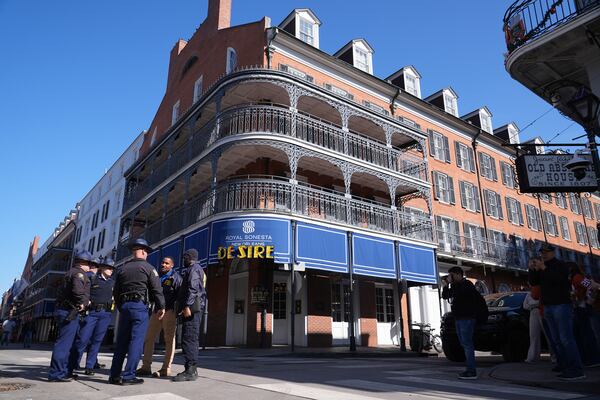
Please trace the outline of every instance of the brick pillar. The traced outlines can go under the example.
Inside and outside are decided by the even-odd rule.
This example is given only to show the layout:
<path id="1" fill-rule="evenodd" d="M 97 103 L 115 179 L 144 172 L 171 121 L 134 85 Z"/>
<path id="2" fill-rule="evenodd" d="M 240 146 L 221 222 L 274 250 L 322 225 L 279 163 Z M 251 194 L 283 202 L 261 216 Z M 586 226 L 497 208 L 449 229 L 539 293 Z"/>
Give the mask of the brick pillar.
<path id="1" fill-rule="evenodd" d="M 360 311 L 361 341 L 361 346 L 376 347 L 378 343 L 377 332 L 376 298 L 375 289 L 375 282 L 362 281 L 358 281 L 360 302 Z"/>
<path id="2" fill-rule="evenodd" d="M 209 266 L 207 270 L 207 287 L 208 309 L 207 343 L 211 346 L 224 346 L 226 343 L 227 321 L 228 296 L 229 278 L 229 265 L 214 264 Z"/>
<path id="3" fill-rule="evenodd" d="M 261 342 L 261 319 L 262 305 L 251 305 L 251 291 L 253 287 L 260 285 L 264 286 L 268 290 L 270 295 L 267 307 L 266 346 L 271 346 L 272 342 L 273 323 L 272 312 L 273 267 L 273 264 L 258 260 L 251 260 L 249 265 L 248 294 L 247 337 L 247 347 L 259 347 Z"/>
<path id="4" fill-rule="evenodd" d="M 307 335 L 308 333 L 307 343 L 309 347 L 332 347 L 332 329 L 331 306 L 331 286 L 329 277 L 315 275 L 308 271 L 306 280 L 307 286 Z"/>
<path id="5" fill-rule="evenodd" d="M 407 299 L 408 293 L 404 293 L 400 302 L 400 309 L 403 320 L 403 324 L 402 328 L 403 336 L 405 339 L 405 343 L 408 349 L 410 345 L 410 331 L 409 329 L 410 325 L 408 307 L 408 303 Z"/>

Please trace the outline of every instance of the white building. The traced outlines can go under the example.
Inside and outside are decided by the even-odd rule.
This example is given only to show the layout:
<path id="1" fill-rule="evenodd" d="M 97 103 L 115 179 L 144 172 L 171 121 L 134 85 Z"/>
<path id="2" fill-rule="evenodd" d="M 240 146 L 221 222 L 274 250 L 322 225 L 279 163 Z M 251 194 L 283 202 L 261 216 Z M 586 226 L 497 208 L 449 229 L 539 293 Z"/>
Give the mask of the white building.
<path id="1" fill-rule="evenodd" d="M 124 173 L 137 159 L 144 135 L 143 131 L 135 139 L 80 202 L 80 208 L 75 239 L 75 250 L 87 250 L 95 257 L 103 257 L 110 256 L 114 258 L 114 253 L 118 242 L 121 216 L 125 186 Z"/>

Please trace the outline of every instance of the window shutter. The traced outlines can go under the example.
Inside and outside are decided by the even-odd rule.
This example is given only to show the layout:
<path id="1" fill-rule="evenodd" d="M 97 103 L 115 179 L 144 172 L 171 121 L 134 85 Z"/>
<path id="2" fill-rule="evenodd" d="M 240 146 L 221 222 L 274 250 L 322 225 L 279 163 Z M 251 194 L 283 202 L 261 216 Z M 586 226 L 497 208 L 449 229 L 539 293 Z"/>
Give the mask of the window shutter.
<path id="1" fill-rule="evenodd" d="M 479 159 L 479 163 L 480 175 L 485 177 L 484 172 L 484 156 L 480 151 L 478 154 Z"/>
<path id="2" fill-rule="evenodd" d="M 509 197 L 506 197 L 505 200 L 506 207 L 507 213 L 507 218 L 509 222 L 516 222 L 514 214 L 512 212 L 511 205 L 511 201 Z"/>
<path id="3" fill-rule="evenodd" d="M 503 185 L 507 185 L 507 172 L 506 168 L 507 166 L 504 162 L 500 162 L 501 169 L 501 173 L 502 181 Z"/>
<path id="4" fill-rule="evenodd" d="M 501 197 L 499 194 L 495 194 L 497 201 L 498 217 L 501 221 L 502 220 L 504 219 L 502 205 Z"/>
<path id="5" fill-rule="evenodd" d="M 477 212 L 481 212 L 481 202 L 479 194 L 479 192 L 474 185 L 471 185 L 471 189 L 475 200 L 476 210 Z"/>
<path id="6" fill-rule="evenodd" d="M 450 202 L 451 204 L 455 204 L 455 193 L 454 189 L 453 178 L 452 178 L 448 176 L 447 179 L 448 186 L 449 190 L 449 196 Z"/>
<path id="7" fill-rule="evenodd" d="M 465 182 L 461 181 L 459 181 L 460 195 L 461 200 L 461 204 L 462 208 L 467 208 L 466 201 L 466 197 Z"/>
<path id="8" fill-rule="evenodd" d="M 492 175 L 492 177 L 494 181 L 498 181 L 497 171 L 496 166 L 495 160 L 494 158 L 490 156 L 490 160 Z"/>
<path id="9" fill-rule="evenodd" d="M 443 225 L 442 224 L 442 220 L 440 216 L 436 216 L 435 218 L 438 231 L 439 229 L 440 231 Z"/>
<path id="10" fill-rule="evenodd" d="M 519 219 L 519 223 L 522 227 L 524 225 L 524 221 L 521 207 L 521 203 L 518 201 L 516 201 L 517 209 L 517 214 Z"/>
<path id="11" fill-rule="evenodd" d="M 439 189 L 438 178 L 439 174 L 435 171 L 432 172 L 433 178 L 432 182 L 434 189 L 434 196 L 436 200 L 439 200 L 440 196 Z"/>
<path id="12" fill-rule="evenodd" d="M 452 220 L 452 225 L 453 234 L 456 235 L 455 238 L 458 239 L 458 237 L 460 234 L 460 229 L 459 222 L 455 220 Z"/>
<path id="13" fill-rule="evenodd" d="M 451 163 L 450 150 L 449 145 L 449 141 L 447 137 L 445 136 L 443 136 L 444 149 L 445 155 L 445 160 L 447 163 Z"/>
<path id="14" fill-rule="evenodd" d="M 483 194 L 484 194 L 485 209 L 486 215 L 491 215 L 490 212 L 490 207 L 489 194 L 488 190 L 484 190 Z"/>
<path id="15" fill-rule="evenodd" d="M 473 149 L 469 148 L 467 153 L 469 158 L 469 168 L 471 172 L 475 172 L 475 160 L 474 153 Z"/>
<path id="16" fill-rule="evenodd" d="M 434 157 L 435 153 L 434 148 L 434 138 L 433 131 L 430 129 L 428 129 L 429 143 L 430 156 Z"/>
<path id="17" fill-rule="evenodd" d="M 455 145 L 455 149 L 456 161 L 457 165 L 459 168 L 463 168 L 463 161 L 461 157 L 460 150 L 460 146 L 459 142 L 455 141 L 454 143 Z"/>

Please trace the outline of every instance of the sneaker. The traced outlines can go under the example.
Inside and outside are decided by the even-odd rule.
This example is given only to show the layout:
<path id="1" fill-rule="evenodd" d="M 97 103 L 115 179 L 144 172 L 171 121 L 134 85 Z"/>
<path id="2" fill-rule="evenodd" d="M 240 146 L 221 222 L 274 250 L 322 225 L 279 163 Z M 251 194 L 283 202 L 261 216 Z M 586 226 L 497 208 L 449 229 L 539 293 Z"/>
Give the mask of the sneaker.
<path id="1" fill-rule="evenodd" d="M 571 374 L 567 374 L 563 373 L 558 375 L 558 379 L 565 381 L 570 381 L 581 380 L 586 378 L 586 375 L 582 373 L 573 375 Z"/>
<path id="2" fill-rule="evenodd" d="M 140 368 L 136 370 L 136 375 L 139 376 L 148 377 L 152 376 L 152 371 L 147 369 L 141 368 Z"/>
<path id="3" fill-rule="evenodd" d="M 477 373 L 475 372 L 470 371 L 466 371 L 458 374 L 458 379 L 465 380 L 476 380 L 477 378 Z"/>

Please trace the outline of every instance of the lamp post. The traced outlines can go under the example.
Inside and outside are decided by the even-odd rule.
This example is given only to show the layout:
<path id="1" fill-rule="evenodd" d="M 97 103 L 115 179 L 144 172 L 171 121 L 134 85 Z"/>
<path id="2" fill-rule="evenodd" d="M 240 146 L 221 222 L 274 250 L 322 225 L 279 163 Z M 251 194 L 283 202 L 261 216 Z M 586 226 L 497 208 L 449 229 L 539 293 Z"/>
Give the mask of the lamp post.
<path id="1" fill-rule="evenodd" d="M 568 107 L 572 110 L 586 131 L 593 162 L 593 166 L 597 182 L 600 182 L 600 160 L 597 148 L 596 137 L 600 132 L 600 125 L 598 121 L 598 113 L 600 109 L 600 99 L 592 93 L 584 86 L 581 86 L 577 91 L 573 97 L 567 103 Z"/>

